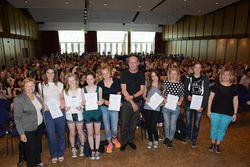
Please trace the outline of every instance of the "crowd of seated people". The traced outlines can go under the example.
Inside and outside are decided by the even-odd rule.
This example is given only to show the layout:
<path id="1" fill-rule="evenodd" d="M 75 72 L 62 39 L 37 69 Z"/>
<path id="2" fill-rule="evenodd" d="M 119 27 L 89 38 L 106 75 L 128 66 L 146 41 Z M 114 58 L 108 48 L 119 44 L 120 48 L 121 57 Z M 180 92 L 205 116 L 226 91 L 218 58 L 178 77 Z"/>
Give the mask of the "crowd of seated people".
<path id="1" fill-rule="evenodd" d="M 175 131 L 177 118 L 180 112 L 179 106 L 184 104 L 185 108 L 187 128 L 185 132 L 185 137 L 182 142 L 186 144 L 190 140 L 192 148 L 197 148 L 197 140 L 200 124 L 201 113 L 205 110 L 208 104 L 208 117 L 214 121 L 218 121 L 220 115 L 224 115 L 229 116 L 224 118 L 228 122 L 223 124 L 224 131 L 211 130 L 211 145 L 208 150 L 220 153 L 219 146 L 225 135 L 228 124 L 232 121 L 236 121 L 236 115 L 238 111 L 238 95 L 240 100 L 239 105 L 250 106 L 250 70 L 247 65 L 240 63 L 236 65 L 229 63 L 224 64 L 213 61 L 208 62 L 204 61 L 199 61 L 194 58 L 186 58 L 182 55 L 145 54 L 138 54 L 119 56 L 105 56 L 97 54 L 85 54 L 81 55 L 71 54 L 53 54 L 49 56 L 44 56 L 39 59 L 34 59 L 21 66 L 16 63 L 9 67 L 3 66 L 0 72 L 0 97 L 9 101 L 10 107 L 10 113 L 14 112 L 14 119 L 17 120 L 17 126 L 21 126 L 22 118 L 21 110 L 18 104 L 21 105 L 20 97 L 29 97 L 25 100 L 30 100 L 35 106 L 34 111 L 43 108 L 42 115 L 37 114 L 36 120 L 43 120 L 36 128 L 40 128 L 45 125 L 48 134 L 49 146 L 52 162 L 55 163 L 64 161 L 64 148 L 56 148 L 57 143 L 54 140 L 53 135 L 57 134 L 62 144 L 65 139 L 60 131 L 64 132 L 65 123 L 68 125 L 70 132 L 70 141 L 72 149 L 72 157 L 77 158 L 77 151 L 75 147 L 76 129 L 80 140 L 80 156 L 84 155 L 83 150 L 85 138 L 81 132 L 83 123 L 86 124 L 89 136 L 87 138 L 91 151 L 90 158 L 93 160 L 99 160 L 101 156 L 99 151 L 100 137 L 100 122 L 104 122 L 105 132 L 108 142 L 106 151 L 111 154 L 114 145 L 124 151 L 127 145 L 136 150 L 136 146 L 133 142 L 133 135 L 128 139 L 121 138 L 121 144 L 119 141 L 117 132 L 118 120 L 118 112 L 113 113 L 107 109 L 109 104 L 109 94 L 123 94 L 123 98 L 120 113 L 125 113 L 129 108 L 136 113 L 140 108 L 145 109 L 145 117 L 147 128 L 149 136 L 149 141 L 147 148 L 158 148 L 158 137 L 156 133 L 155 125 L 160 112 L 164 112 L 165 138 L 164 143 L 169 148 L 173 147 L 173 138 Z M 227 101 L 232 106 L 229 113 L 218 113 L 215 106 L 220 90 L 229 91 L 232 98 Z M 98 109 L 91 113 L 83 108 L 86 102 L 84 94 L 88 92 L 96 92 L 98 95 Z M 150 102 L 150 98 L 155 92 L 161 95 L 164 99 L 156 110 L 145 105 Z M 165 108 L 169 94 L 178 96 L 179 99 L 175 111 Z M 203 97 L 202 107 L 196 110 L 190 109 L 190 104 L 193 95 L 198 95 Z M 70 99 L 71 95 L 80 100 L 79 105 L 73 115 L 67 115 L 72 108 Z M 137 114 L 127 114 L 121 114 L 121 126 L 125 126 L 126 119 L 138 119 Z M 17 127 L 22 142 L 27 142 L 28 137 L 23 137 L 29 135 L 25 130 Z M 42 161 L 28 158 L 27 163 L 28 166 L 36 165 L 43 166 Z M 137 74 L 139 70 L 144 76 L 138 75 L 141 80 L 130 85 L 129 77 L 136 79 L 133 74 Z M 196 118 L 192 132 L 196 134 L 191 134 L 192 122 L 189 117 L 194 113 Z M 62 111 L 61 115 L 53 116 L 51 110 L 57 110 L 56 107 Z M 126 129 L 122 128 L 121 136 L 126 134 L 128 130 L 133 134 L 133 129 Z M 211 129 L 220 129 L 211 122 Z M 82 115 L 76 114 L 80 111 L 84 111 Z M 129 86 L 133 87 L 137 90 L 130 90 Z M 111 123 L 107 123 L 106 119 L 111 119 Z M 230 89 L 224 89 L 224 87 L 230 87 Z M 30 89 L 33 85 L 35 90 Z M 55 124 L 57 128 L 61 126 L 59 129 L 55 129 Z M 113 133 L 109 132 L 111 127 Z M 34 150 L 37 154 L 40 151 Z M 55 100 L 55 102 L 50 104 L 49 103 Z"/>

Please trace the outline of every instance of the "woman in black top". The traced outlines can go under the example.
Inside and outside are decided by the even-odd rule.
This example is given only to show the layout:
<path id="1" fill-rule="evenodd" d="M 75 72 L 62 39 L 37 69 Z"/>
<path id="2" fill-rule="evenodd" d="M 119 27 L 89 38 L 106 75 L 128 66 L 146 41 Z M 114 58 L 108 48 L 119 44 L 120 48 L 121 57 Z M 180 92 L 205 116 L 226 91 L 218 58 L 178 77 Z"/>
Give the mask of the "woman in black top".
<path id="1" fill-rule="evenodd" d="M 117 111 L 113 111 L 109 110 L 108 105 L 109 107 L 109 100 L 110 94 L 121 94 L 120 82 L 119 79 L 113 78 L 111 78 L 111 74 L 110 69 L 106 66 L 105 66 L 101 68 L 101 72 L 103 79 L 103 80 L 98 83 L 98 87 L 99 86 L 102 88 L 103 92 L 102 97 L 103 95 L 104 103 L 101 107 L 103 119 L 103 121 L 105 129 L 105 134 L 107 139 L 109 143 L 106 150 L 108 154 L 109 153 L 112 153 L 112 147 L 113 149 L 112 141 L 115 144 L 116 148 L 120 148 L 121 146 L 120 142 L 117 140 L 117 136 L 118 118 L 119 112 Z M 110 128 L 112 129 L 112 133 L 111 135 Z M 113 138 L 113 139 L 111 142 L 111 138 Z"/>
<path id="2" fill-rule="evenodd" d="M 226 70 L 221 71 L 220 76 L 219 75 L 220 82 L 215 84 L 211 89 L 211 92 L 209 97 L 207 114 L 211 121 L 211 127 L 210 134 L 211 142 L 211 146 L 209 147 L 209 151 L 213 152 L 215 150 L 216 153 L 220 153 L 219 145 L 222 142 L 229 124 L 236 121 L 236 116 L 238 108 L 238 94 L 236 85 L 233 85 L 232 83 L 234 79 L 234 75 L 231 71 L 226 69 Z"/>

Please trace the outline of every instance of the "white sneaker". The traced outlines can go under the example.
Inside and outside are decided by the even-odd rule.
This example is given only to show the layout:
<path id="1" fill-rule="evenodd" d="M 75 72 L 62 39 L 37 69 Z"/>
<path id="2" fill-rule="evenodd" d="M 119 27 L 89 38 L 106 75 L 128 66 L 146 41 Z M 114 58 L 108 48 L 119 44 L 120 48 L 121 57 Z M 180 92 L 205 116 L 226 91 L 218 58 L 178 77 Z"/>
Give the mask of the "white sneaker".
<path id="1" fill-rule="evenodd" d="M 153 147 L 156 148 L 158 148 L 159 143 L 157 142 L 159 141 L 154 141 L 153 143 Z"/>
<path id="2" fill-rule="evenodd" d="M 73 147 L 72 150 L 72 158 L 77 158 L 77 152 L 76 148 Z"/>
<path id="3" fill-rule="evenodd" d="M 152 142 L 148 142 L 147 148 L 150 149 L 153 147 L 153 143 Z"/>
<path id="4" fill-rule="evenodd" d="M 80 146 L 80 152 L 79 156 L 82 157 L 84 156 L 84 146 Z"/>
<path id="5" fill-rule="evenodd" d="M 100 152 L 96 151 L 98 152 L 95 152 L 95 158 L 96 160 L 100 160 L 101 157 Z"/>
<path id="6" fill-rule="evenodd" d="M 91 154 L 89 158 L 92 160 L 93 160 L 97 159 L 95 157 L 95 152 L 93 151 L 91 151 Z"/>

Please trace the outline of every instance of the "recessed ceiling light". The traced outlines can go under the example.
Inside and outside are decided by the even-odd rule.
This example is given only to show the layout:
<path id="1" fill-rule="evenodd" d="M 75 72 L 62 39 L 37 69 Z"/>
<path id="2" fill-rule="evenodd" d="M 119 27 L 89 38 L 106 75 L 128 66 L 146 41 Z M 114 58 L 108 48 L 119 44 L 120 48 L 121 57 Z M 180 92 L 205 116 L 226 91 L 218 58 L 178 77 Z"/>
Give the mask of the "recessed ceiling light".
<path id="1" fill-rule="evenodd" d="M 169 18 L 170 18 L 170 15 L 166 16 Z"/>
<path id="2" fill-rule="evenodd" d="M 199 9 L 198 12 L 199 13 L 202 11 Z"/>
<path id="3" fill-rule="evenodd" d="M 23 2 L 27 3 L 30 1 L 26 0 Z"/>
<path id="4" fill-rule="evenodd" d="M 218 5 L 221 3 L 217 2 L 214 4 Z"/>
<path id="5" fill-rule="evenodd" d="M 185 3 L 187 0 L 184 0 Z"/>
<path id="6" fill-rule="evenodd" d="M 108 4 L 106 3 L 104 3 L 104 6 L 108 6 Z"/>
<path id="7" fill-rule="evenodd" d="M 138 8 L 142 8 L 141 4 L 140 6 L 139 4 Z"/>
<path id="8" fill-rule="evenodd" d="M 70 3 L 67 1 L 65 1 L 65 4 L 68 5 Z"/>

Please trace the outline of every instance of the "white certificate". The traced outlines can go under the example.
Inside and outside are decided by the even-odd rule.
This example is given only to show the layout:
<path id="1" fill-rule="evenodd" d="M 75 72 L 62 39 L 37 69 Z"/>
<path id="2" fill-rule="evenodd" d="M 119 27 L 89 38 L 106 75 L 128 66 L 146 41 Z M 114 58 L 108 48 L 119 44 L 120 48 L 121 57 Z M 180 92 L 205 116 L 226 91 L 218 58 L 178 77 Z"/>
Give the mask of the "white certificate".
<path id="1" fill-rule="evenodd" d="M 157 93 L 155 92 L 150 98 L 150 99 L 149 103 L 147 103 L 153 110 L 157 110 L 156 109 L 161 103 L 164 99 L 164 98 Z"/>
<path id="2" fill-rule="evenodd" d="M 49 103 L 51 104 L 47 104 L 47 105 L 49 109 L 49 111 L 52 117 L 52 119 L 55 119 L 63 116 L 63 114 L 59 106 L 59 104 L 53 103 Z"/>
<path id="3" fill-rule="evenodd" d="M 203 98 L 203 96 L 196 95 L 192 95 L 191 106 L 190 104 L 190 109 L 199 110 L 201 107 L 202 102 Z"/>
<path id="4" fill-rule="evenodd" d="M 168 94 L 167 99 L 167 103 L 165 104 L 165 108 L 167 108 L 174 111 L 175 110 L 176 110 L 178 99 L 179 101 L 179 97 L 174 95 Z"/>
<path id="5" fill-rule="evenodd" d="M 70 102 L 70 104 L 67 104 L 70 106 L 70 110 L 66 112 L 72 113 L 76 113 L 81 112 L 75 108 L 81 106 L 81 101 L 80 103 L 79 99 L 71 99 Z"/>
<path id="6" fill-rule="evenodd" d="M 98 109 L 97 98 L 97 93 L 85 93 L 84 96 L 85 94 L 85 98 L 86 102 L 85 107 L 87 111 L 92 110 L 96 110 Z"/>
<path id="7" fill-rule="evenodd" d="M 110 94 L 109 101 L 109 108 L 107 109 L 114 111 L 120 111 L 121 103 L 121 95 L 114 94 Z"/>

